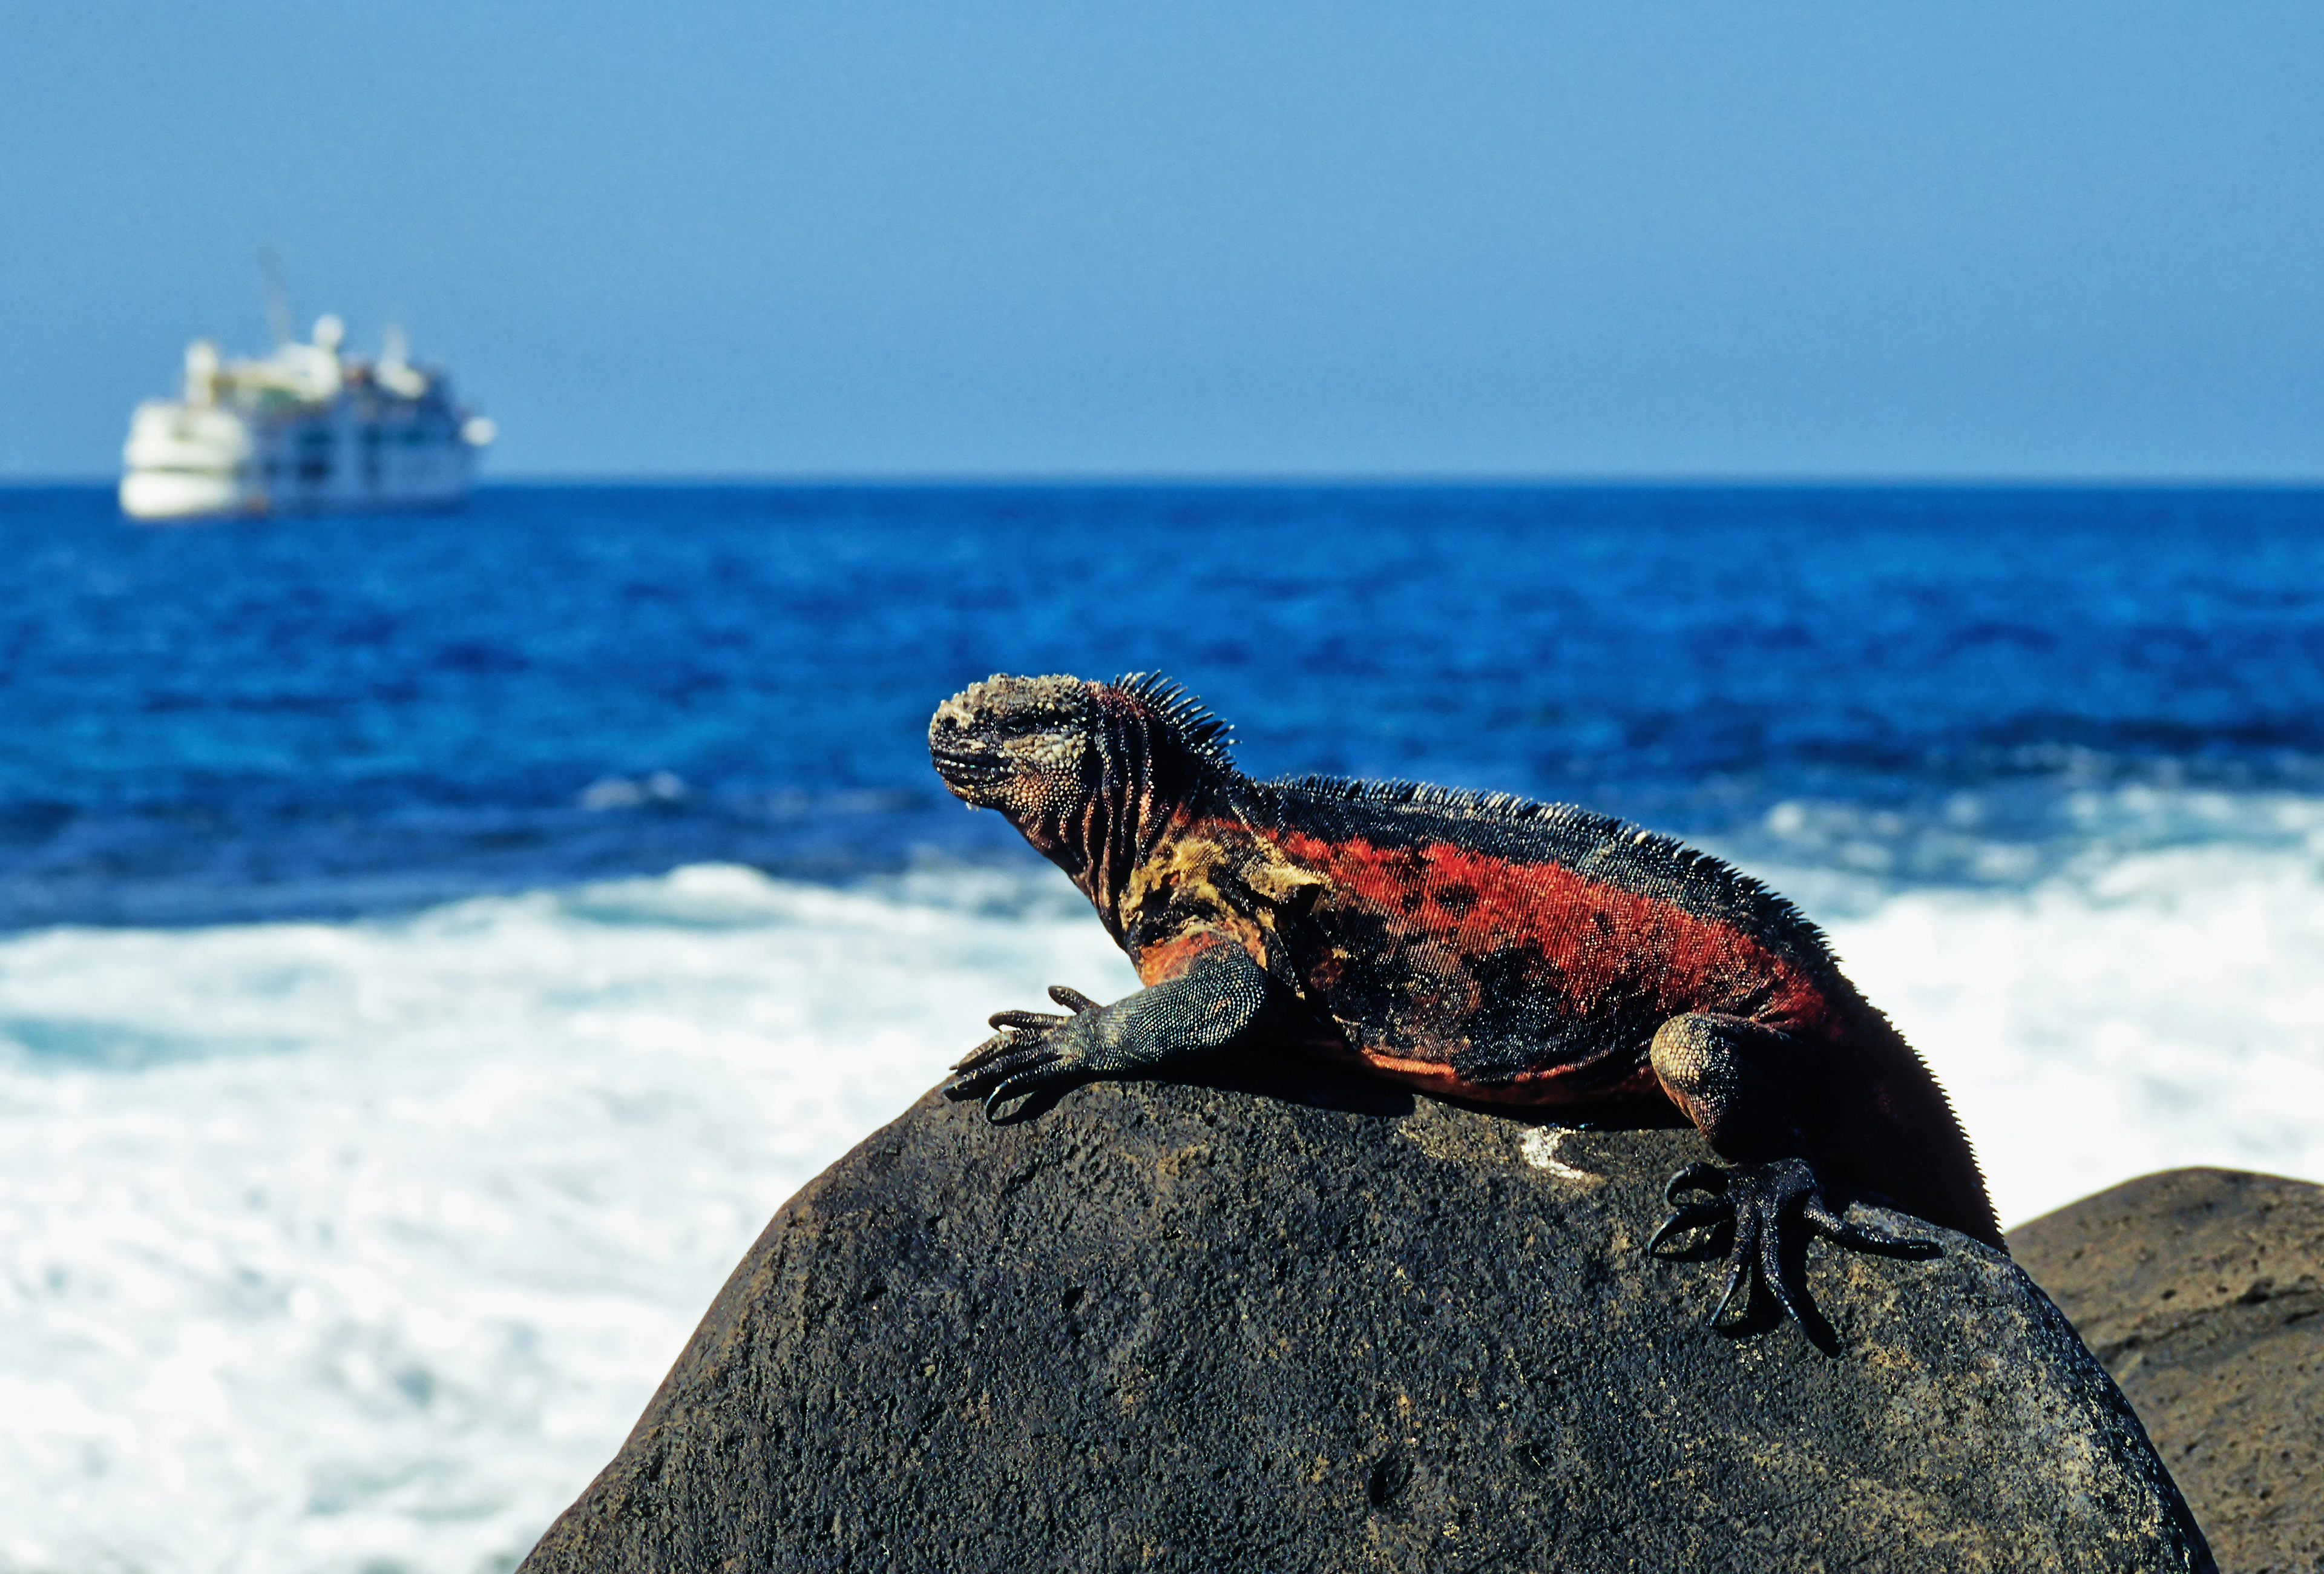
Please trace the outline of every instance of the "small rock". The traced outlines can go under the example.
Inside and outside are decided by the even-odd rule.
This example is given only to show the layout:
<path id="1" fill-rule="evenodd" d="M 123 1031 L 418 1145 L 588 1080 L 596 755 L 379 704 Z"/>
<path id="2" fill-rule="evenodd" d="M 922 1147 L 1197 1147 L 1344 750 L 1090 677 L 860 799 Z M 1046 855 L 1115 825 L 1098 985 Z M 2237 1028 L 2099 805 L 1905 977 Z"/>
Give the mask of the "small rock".
<path id="1" fill-rule="evenodd" d="M 655 1569 L 1595 1569 L 2173 1570 L 2210 1569 L 2201 1536 L 2120 1393 L 2050 1302 L 2000 1254 L 1941 1230 L 1942 1256 L 1917 1263 L 1812 1246 L 1807 1277 L 1842 1347 L 1828 1356 L 1790 1323 L 1738 1339 L 1705 1329 L 1723 1265 L 1646 1256 L 1666 1176 L 1708 1152 L 1692 1130 L 1573 1131 L 1409 1096 L 1383 1084 L 1300 1064 L 1211 1083 L 1102 1083 L 1077 1088 L 1028 1123 L 994 1128 L 977 1107 L 927 1097 L 785 1204 L 739 1267 L 618 1456 L 529 1556 L 529 1574 Z"/>
<path id="2" fill-rule="evenodd" d="M 2324 1187 L 2275 1176 L 2209 1169 L 2184 1169 L 2138 1178 L 2034 1220 L 2009 1233 L 2013 1252 L 2070 1319 L 2128 1395 L 2209 1533 L 2222 1569 L 2240 1574 L 2324 1569 Z"/>

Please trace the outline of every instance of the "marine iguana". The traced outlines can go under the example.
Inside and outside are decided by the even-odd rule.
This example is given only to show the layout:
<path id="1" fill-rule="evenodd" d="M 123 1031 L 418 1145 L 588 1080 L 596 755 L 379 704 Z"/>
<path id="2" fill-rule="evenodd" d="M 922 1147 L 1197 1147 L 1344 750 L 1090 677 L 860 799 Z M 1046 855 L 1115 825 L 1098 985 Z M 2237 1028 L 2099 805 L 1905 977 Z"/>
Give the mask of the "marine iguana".
<path id="1" fill-rule="evenodd" d="M 1754 1271 L 1812 1335 L 1820 1329 L 1801 1281 L 1803 1227 L 1854 1248 L 1925 1256 L 1935 1245 L 1841 1217 L 1857 1188 L 2006 1251 L 1969 1145 L 1936 1081 L 1901 1036 L 1841 974 L 1819 930 L 1788 902 L 1728 865 L 1670 838 L 1580 808 L 1420 785 L 1307 776 L 1258 782 L 1231 763 L 1224 725 L 1159 675 L 1132 674 L 1111 683 L 995 675 L 944 702 L 930 723 L 931 759 L 949 790 L 972 806 L 997 809 L 1086 894 L 1147 986 L 1109 1005 L 1060 986 L 1047 992 L 1066 1014 L 1011 1010 L 991 1015 L 995 1034 L 958 1063 L 949 1096 L 983 1098 L 990 1118 L 1037 1090 L 1142 1069 L 1239 1042 L 1299 1044 L 1412 1086 L 1466 1100 L 1568 1108 L 1667 1097 L 1731 1166 L 1688 1165 L 1665 1189 L 1673 1208 L 1648 1250 L 1697 1227 L 1733 1228 L 1726 1282 L 1710 1322 L 1729 1329 L 1747 1315 Z"/>

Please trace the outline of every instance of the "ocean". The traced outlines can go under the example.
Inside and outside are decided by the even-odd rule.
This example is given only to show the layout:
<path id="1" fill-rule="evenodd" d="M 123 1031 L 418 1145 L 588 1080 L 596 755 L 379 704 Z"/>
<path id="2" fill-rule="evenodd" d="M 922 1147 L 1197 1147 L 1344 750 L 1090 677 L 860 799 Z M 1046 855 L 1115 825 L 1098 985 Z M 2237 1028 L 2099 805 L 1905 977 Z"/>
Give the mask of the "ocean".
<path id="1" fill-rule="evenodd" d="M 676 486 L 487 488 L 462 514 L 131 527 L 101 487 L 0 491 L 0 1570 L 505 1570 L 611 1455 L 733 1263 L 787 1195 L 940 1078 L 999 1006 L 1037 1005 L 1052 981 L 1111 997 L 1134 982 L 1079 897 L 993 816 L 964 814 L 927 768 L 924 727 L 937 700 L 989 672 L 1167 671 L 1232 722 L 1245 769 L 1406 777 L 1587 803 L 1699 841 L 1794 895 L 1952 1093 L 2008 1224 L 2163 1166 L 2214 1163 L 2324 1178 L 2324 495 L 2302 489 Z"/>

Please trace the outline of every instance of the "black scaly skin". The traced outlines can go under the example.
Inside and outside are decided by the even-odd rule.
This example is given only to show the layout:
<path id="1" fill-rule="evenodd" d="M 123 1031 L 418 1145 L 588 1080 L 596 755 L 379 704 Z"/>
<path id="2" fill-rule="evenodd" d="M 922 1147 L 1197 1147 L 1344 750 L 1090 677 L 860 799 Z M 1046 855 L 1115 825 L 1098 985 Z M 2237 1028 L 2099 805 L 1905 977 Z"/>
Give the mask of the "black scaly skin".
<path id="1" fill-rule="evenodd" d="M 1937 1084 L 1892 1026 L 1847 982 L 1816 928 L 1779 896 L 1704 853 L 1586 810 L 1420 786 L 1313 778 L 1255 782 L 1231 765 L 1222 726 L 1167 681 L 1137 674 L 1112 683 L 997 676 L 947 700 L 931 719 L 930 754 L 947 787 L 973 807 L 996 808 L 1076 883 L 1147 985 L 1111 1005 L 1053 987 L 1063 1014 L 1002 1011 L 947 1093 L 982 1099 L 994 1120 L 1021 1116 L 1031 1096 L 1231 1045 L 1295 1044 L 1441 1095 L 1481 1101 L 1594 1109 L 1665 1097 L 1701 1129 L 1728 1166 L 1692 1165 L 1666 1189 L 1674 1209 L 1649 1246 L 1728 1247 L 1729 1274 L 1711 1322 L 1725 1330 L 1752 1326 L 1755 1284 L 1829 1349 L 1832 1334 L 1806 1297 L 1801 1269 L 1811 1233 L 1856 1249 L 1924 1256 L 1934 1245 L 1843 1218 L 1850 1196 L 1877 1198 L 2006 1250 L 1968 1143 Z"/>

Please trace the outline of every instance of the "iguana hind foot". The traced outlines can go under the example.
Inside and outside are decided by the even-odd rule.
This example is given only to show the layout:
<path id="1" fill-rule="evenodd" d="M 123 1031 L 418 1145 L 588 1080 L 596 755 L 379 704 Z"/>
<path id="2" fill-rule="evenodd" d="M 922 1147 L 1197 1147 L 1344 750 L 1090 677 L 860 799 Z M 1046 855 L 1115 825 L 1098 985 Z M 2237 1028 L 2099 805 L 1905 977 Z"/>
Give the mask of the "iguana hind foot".
<path id="1" fill-rule="evenodd" d="M 1689 1164 L 1673 1176 L 1665 1188 L 1665 1199 L 1674 1209 L 1647 1243 L 1648 1253 L 1661 1255 L 1664 1245 L 1693 1228 L 1732 1227 L 1727 1276 L 1706 1326 L 1725 1334 L 1749 1331 L 1752 1282 L 1761 1281 L 1815 1344 L 1830 1351 L 1837 1339 L 1807 1292 L 1803 1271 L 1807 1240 L 1815 1234 L 1853 1249 L 1917 1259 L 1937 1255 L 1937 1243 L 1849 1221 L 1816 1167 L 1804 1158 L 1787 1157 L 1726 1168 L 1708 1163 Z M 1687 1192 L 1702 1192 L 1700 1200 L 1681 1201 Z"/>

